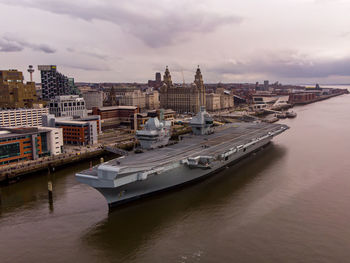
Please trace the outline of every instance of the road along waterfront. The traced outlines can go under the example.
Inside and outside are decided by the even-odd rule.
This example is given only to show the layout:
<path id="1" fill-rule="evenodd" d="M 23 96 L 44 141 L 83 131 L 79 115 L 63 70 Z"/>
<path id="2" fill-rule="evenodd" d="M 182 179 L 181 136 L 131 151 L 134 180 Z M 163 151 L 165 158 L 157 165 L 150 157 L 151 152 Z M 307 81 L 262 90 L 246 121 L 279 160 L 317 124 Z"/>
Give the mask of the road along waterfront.
<path id="1" fill-rule="evenodd" d="M 103 197 L 94 189 L 78 183 L 74 177 L 75 172 L 89 168 L 89 163 L 81 163 L 51 173 L 53 185 L 53 203 L 49 202 L 47 189 L 48 175 L 43 174 L 28 178 L 19 183 L 1 188 L 0 241 L 1 262 L 199 262 L 346 262 L 350 255 L 350 212 L 348 208 L 350 203 L 350 163 L 347 159 L 350 152 L 350 96 L 344 95 L 324 101 L 294 108 L 298 118 L 282 120 L 291 128 L 287 132 L 275 138 L 267 148 L 218 174 L 198 184 L 151 198 L 114 210 L 110 213 Z"/>

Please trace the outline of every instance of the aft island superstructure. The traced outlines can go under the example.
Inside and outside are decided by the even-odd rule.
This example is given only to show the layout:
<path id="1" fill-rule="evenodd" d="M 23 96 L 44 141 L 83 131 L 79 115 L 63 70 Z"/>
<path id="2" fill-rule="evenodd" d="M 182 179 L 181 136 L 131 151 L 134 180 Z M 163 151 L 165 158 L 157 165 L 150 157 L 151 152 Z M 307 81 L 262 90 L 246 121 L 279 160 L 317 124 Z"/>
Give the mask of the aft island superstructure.
<path id="1" fill-rule="evenodd" d="M 190 135 L 182 136 L 177 144 L 146 151 L 139 154 L 133 153 L 104 163 L 76 174 L 77 180 L 95 188 L 105 197 L 109 205 L 112 206 L 123 203 L 158 192 L 186 184 L 204 178 L 217 172 L 234 162 L 261 148 L 269 143 L 273 137 L 287 130 L 288 126 L 279 124 L 257 123 L 245 123 L 227 124 L 213 128 L 213 120 L 205 110 L 201 109 L 197 116 L 193 118 L 190 124 L 194 133 Z M 159 131 L 168 125 L 159 123 L 158 120 L 153 119 L 148 127 L 148 133 L 154 137 L 155 133 L 149 130 L 152 126 Z M 142 135 L 148 140 L 146 131 Z M 167 140 L 162 133 L 163 140 Z"/>

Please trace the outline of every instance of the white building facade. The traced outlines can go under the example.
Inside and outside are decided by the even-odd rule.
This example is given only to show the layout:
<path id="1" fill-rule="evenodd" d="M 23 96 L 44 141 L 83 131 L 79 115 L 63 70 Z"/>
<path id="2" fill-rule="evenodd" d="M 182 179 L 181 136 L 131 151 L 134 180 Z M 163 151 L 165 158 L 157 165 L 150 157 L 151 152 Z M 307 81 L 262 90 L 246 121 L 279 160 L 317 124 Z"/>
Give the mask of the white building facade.
<path id="1" fill-rule="evenodd" d="M 50 155 L 58 155 L 62 153 L 63 151 L 63 129 L 61 128 L 54 128 L 48 127 L 42 128 L 44 127 L 38 127 L 38 128 L 46 130 L 49 130 L 48 137 L 48 144 L 50 152 Z"/>
<path id="2" fill-rule="evenodd" d="M 48 114 L 50 109 L 46 108 L 39 108 L 33 109 L 35 108 L 31 109 L 18 109 L 4 110 L 0 110 L 0 127 L 14 127 L 12 128 L 20 127 L 24 127 L 41 126 L 42 124 L 42 115 Z"/>
<path id="3" fill-rule="evenodd" d="M 87 111 L 84 98 L 82 98 L 77 95 L 65 95 L 63 96 L 57 96 L 53 99 L 50 102 L 50 106 L 49 110 L 50 114 L 54 114 L 57 117 L 71 117 L 76 116 L 83 117 L 87 116 Z"/>

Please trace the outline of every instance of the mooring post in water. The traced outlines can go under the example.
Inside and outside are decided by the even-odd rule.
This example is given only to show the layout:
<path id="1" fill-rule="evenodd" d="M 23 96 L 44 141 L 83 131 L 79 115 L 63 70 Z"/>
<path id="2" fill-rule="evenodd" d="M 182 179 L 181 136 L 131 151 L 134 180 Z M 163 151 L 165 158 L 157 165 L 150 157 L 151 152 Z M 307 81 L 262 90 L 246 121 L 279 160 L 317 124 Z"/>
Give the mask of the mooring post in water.
<path id="1" fill-rule="evenodd" d="M 100 159 L 100 163 L 103 163 L 104 162 L 104 158 L 102 156 Z"/>
<path id="2" fill-rule="evenodd" d="M 48 186 L 48 195 L 49 207 L 50 211 L 53 211 L 53 187 L 52 180 L 51 169 L 53 169 L 53 166 L 52 168 L 50 164 L 48 167 L 48 173 L 47 177 L 48 181 L 47 188 Z"/>
<path id="3" fill-rule="evenodd" d="M 48 181 L 48 193 L 49 201 L 52 201 L 53 199 L 53 192 L 52 194 L 53 190 L 53 186 L 51 181 Z"/>

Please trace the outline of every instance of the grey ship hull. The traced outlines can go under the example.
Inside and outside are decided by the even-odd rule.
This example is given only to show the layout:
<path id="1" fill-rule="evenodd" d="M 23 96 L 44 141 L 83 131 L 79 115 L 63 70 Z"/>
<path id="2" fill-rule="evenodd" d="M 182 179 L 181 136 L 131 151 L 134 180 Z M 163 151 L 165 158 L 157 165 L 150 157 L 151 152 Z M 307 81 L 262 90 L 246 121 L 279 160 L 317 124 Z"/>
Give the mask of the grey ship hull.
<path id="1" fill-rule="evenodd" d="M 268 138 L 250 147 L 247 147 L 246 151 L 238 153 L 227 160 L 218 161 L 206 169 L 198 168 L 193 169 L 185 166 L 181 166 L 160 174 L 158 175 L 154 175 L 146 180 L 140 181 L 114 188 L 96 188 L 106 199 L 110 208 L 120 205 L 145 197 L 169 190 L 175 188 L 183 186 L 202 180 L 219 172 L 229 166 L 263 147 L 268 144 L 269 144 L 272 138 Z"/>
<path id="2" fill-rule="evenodd" d="M 132 154 L 123 158 L 118 158 L 102 164 L 91 169 L 76 174 L 77 180 L 96 188 L 106 199 L 110 207 L 128 202 L 139 198 L 176 187 L 202 179 L 217 172 L 235 162 L 266 145 L 277 135 L 289 128 L 285 125 L 276 124 L 250 123 L 245 123 L 237 125 L 233 124 L 217 128 L 214 134 L 199 136 L 188 136 L 178 143 L 178 144 L 157 149 L 140 154 Z"/>

